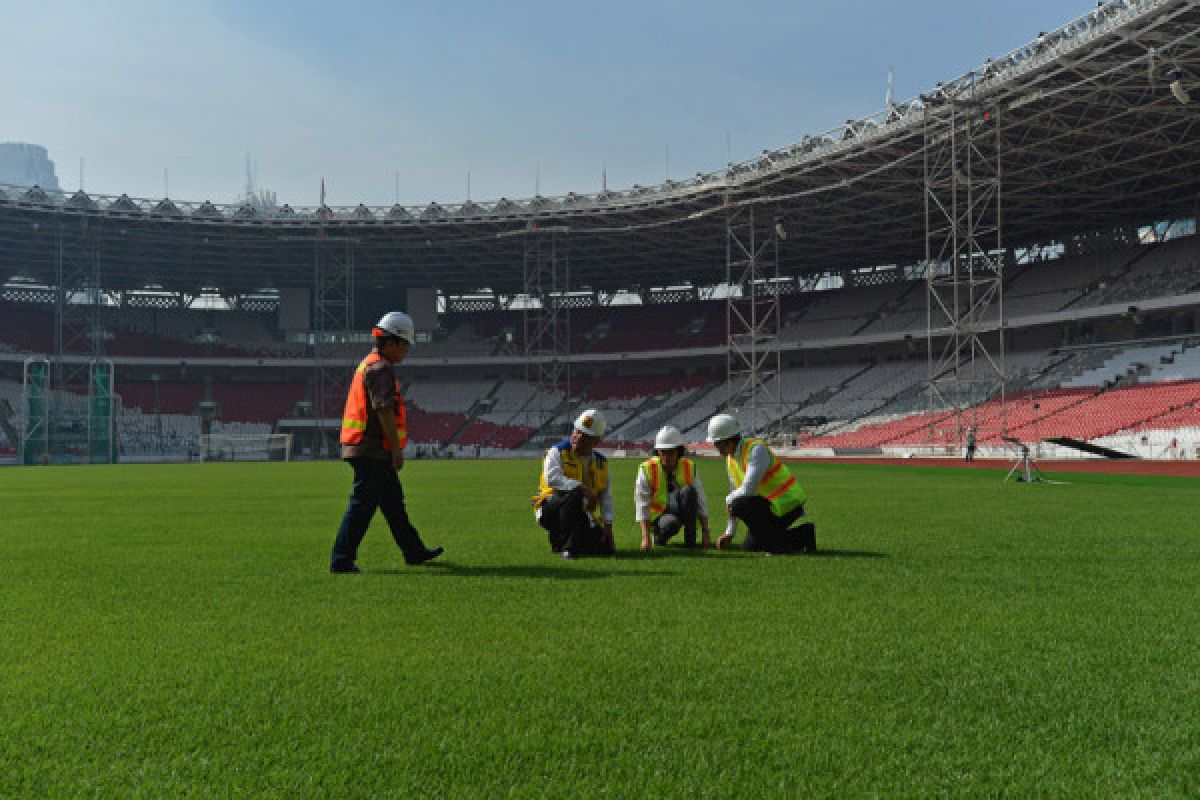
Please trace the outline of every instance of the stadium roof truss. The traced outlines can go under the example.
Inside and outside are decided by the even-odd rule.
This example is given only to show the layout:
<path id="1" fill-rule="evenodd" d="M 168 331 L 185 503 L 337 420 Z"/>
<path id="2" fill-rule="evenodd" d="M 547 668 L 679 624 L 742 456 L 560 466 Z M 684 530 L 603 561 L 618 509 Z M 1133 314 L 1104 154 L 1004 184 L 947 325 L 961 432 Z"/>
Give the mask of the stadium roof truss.
<path id="1" fill-rule="evenodd" d="M 923 182 L 924 125 L 948 109 L 947 97 L 969 94 L 1003 114 L 1005 243 L 1012 248 L 1068 238 L 1089 231 L 1195 215 L 1200 177 L 1200 113 L 1200 0 L 1113 0 L 1024 47 L 903 103 L 755 158 L 686 180 L 620 191 L 416 207 L 280 208 L 267 212 L 252 207 L 129 198 L 0 185 L 0 277 L 53 285 L 61 242 L 86 240 L 103 255 L 105 288 L 116 292 L 154 285 L 169 291 L 198 294 L 202 287 L 217 287 L 226 295 L 311 284 L 313 258 L 323 235 L 354 238 L 355 279 L 365 286 L 436 287 L 448 294 L 515 294 L 523 291 L 524 238 L 514 233 L 551 226 L 568 231 L 557 238 L 561 254 L 571 260 L 571 289 L 605 292 L 720 283 L 726 276 L 725 216 L 732 207 L 755 205 L 764 219 L 783 219 L 790 238 L 779 254 L 781 275 L 798 277 L 875 265 L 922 263 L 925 253 Z M 1190 104 L 1179 102 L 1170 84 L 1175 80 L 1198 97 Z"/>

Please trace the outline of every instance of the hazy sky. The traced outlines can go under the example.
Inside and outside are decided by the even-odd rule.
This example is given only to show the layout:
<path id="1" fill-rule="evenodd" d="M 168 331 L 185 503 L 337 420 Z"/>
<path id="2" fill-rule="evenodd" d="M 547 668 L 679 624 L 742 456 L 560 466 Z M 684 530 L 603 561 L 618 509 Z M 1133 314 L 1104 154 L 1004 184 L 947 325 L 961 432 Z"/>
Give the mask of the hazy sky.
<path id="1" fill-rule="evenodd" d="M 894 66 L 896 99 L 905 99 L 1018 46 L 1094 7 L 1094 0 L 849 0 L 638 2 L 338 2 L 331 0 L 184 2 L 179 0 L 80 2 L 0 0 L 0 140 L 45 144 L 64 188 L 77 188 L 81 156 L 88 191 L 161 197 L 165 166 L 173 198 L 229 202 L 243 189 L 247 153 L 257 162 L 258 183 L 291 204 L 315 204 L 323 176 L 329 204 L 391 204 L 398 170 L 402 203 L 464 200 L 469 170 L 474 199 L 532 196 L 539 171 L 542 195 L 598 190 L 606 166 L 610 188 L 660 182 L 667 172 L 678 178 L 725 164 L 727 133 L 735 161 L 883 107 L 889 66 Z"/>

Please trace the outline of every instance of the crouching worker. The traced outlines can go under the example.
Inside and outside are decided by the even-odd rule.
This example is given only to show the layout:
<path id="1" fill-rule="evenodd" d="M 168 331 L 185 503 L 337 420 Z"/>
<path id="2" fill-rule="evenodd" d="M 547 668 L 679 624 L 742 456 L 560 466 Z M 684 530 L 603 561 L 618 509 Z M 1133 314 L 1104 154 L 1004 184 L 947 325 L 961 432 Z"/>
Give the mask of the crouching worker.
<path id="1" fill-rule="evenodd" d="M 613 502 L 607 462 L 604 456 L 594 449 L 605 432 L 606 422 L 600 411 L 589 409 L 581 413 L 574 423 L 570 438 L 548 449 L 544 458 L 538 494 L 533 499 L 536 519 L 547 532 L 552 550 L 568 559 L 586 556 L 611 555 L 615 553 L 613 534 Z"/>
<path id="2" fill-rule="evenodd" d="M 702 527 L 704 548 L 712 547 L 705 494 L 695 463 L 685 456 L 686 444 L 680 431 L 669 424 L 659 431 L 655 440 L 655 455 L 640 465 L 635 487 L 635 515 L 642 532 L 641 550 L 649 551 L 652 543 L 663 546 L 682 529 L 685 547 L 696 547 L 696 526 L 698 519 Z"/>
<path id="3" fill-rule="evenodd" d="M 739 422 L 730 414 L 718 414 L 711 419 L 708 426 L 708 439 L 726 459 L 726 465 L 732 491 L 726 498 L 729 521 L 725 532 L 718 541 L 718 549 L 731 546 L 738 520 L 746 524 L 747 530 L 743 548 L 777 554 L 816 552 L 815 527 L 805 516 L 804 505 L 807 497 L 786 466 L 774 454 L 766 443 L 754 438 L 743 438 Z"/>

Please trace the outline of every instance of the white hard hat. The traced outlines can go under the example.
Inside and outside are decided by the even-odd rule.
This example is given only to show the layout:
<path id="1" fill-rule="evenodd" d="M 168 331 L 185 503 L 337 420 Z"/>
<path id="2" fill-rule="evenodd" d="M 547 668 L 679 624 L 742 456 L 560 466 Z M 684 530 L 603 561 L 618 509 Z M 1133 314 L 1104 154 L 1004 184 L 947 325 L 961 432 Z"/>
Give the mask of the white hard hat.
<path id="1" fill-rule="evenodd" d="M 392 311 L 384 314 L 374 327 L 389 335 L 404 339 L 411 345 L 415 343 L 414 325 L 410 316 L 404 312 Z"/>
<path id="2" fill-rule="evenodd" d="M 670 449 L 680 447 L 686 447 L 686 443 L 682 434 L 675 426 L 667 425 L 660 429 L 655 438 L 654 449 Z"/>
<path id="3" fill-rule="evenodd" d="M 709 442 L 717 442 L 739 436 L 742 432 L 740 424 L 733 415 L 723 413 L 716 415 L 710 419 L 707 429 L 708 434 L 707 438 Z"/>
<path id="4" fill-rule="evenodd" d="M 576 419 L 574 423 L 574 428 L 582 433 L 598 437 L 602 437 L 606 430 L 606 420 L 603 414 L 599 410 L 593 409 L 586 409 Z"/>

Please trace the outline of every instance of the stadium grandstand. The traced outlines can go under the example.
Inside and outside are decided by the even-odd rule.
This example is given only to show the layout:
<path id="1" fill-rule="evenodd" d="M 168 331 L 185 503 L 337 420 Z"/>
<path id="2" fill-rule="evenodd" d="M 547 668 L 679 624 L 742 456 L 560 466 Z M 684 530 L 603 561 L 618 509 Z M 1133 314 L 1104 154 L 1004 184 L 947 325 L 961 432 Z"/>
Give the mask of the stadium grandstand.
<path id="1" fill-rule="evenodd" d="M 1200 4 L 1193 0 L 1114 0 L 979 68 L 866 117 L 693 178 L 617 191 L 407 207 L 255 207 L 0 185 L 0 459 L 19 462 L 193 459 L 205 456 L 208 441 L 263 442 L 248 457 L 274 457 L 271 442 L 289 436 L 291 457 L 331 457 L 348 373 L 369 345 L 368 328 L 386 309 L 407 309 L 417 321 L 420 341 L 401 371 L 416 454 L 501 455 L 535 449 L 560 436 L 580 404 L 603 408 L 610 421 L 609 447 L 640 449 L 669 421 L 698 443 L 710 414 L 732 408 L 752 427 L 806 453 L 956 453 L 973 427 L 985 452 L 1004 453 L 1014 439 L 1062 455 L 1046 438 L 1070 437 L 1157 458 L 1200 458 L 1200 114 Z"/>

